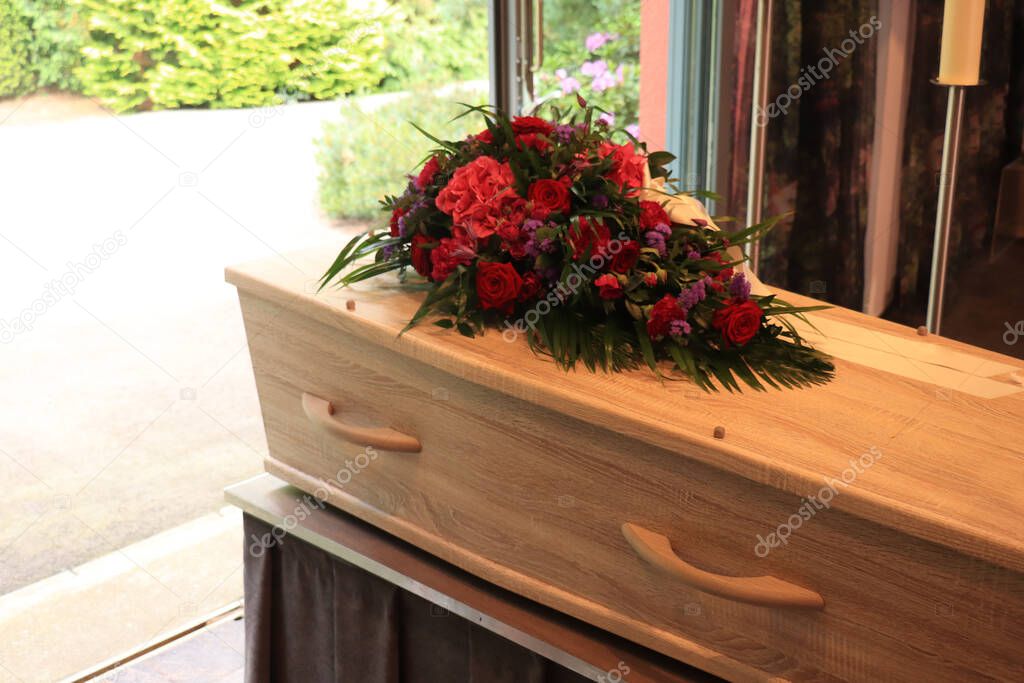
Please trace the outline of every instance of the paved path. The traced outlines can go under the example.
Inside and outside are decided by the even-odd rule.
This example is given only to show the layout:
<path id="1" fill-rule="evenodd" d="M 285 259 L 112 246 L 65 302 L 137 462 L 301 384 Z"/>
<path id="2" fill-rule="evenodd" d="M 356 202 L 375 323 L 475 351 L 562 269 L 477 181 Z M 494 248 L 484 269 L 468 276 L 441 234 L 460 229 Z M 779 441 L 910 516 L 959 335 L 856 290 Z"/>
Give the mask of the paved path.
<path id="1" fill-rule="evenodd" d="M 344 238 L 317 210 L 313 137 L 338 108 L 334 103 L 310 103 L 265 110 L 175 111 L 116 117 L 101 113 L 66 121 L 27 122 L 16 116 L 0 126 L 0 487 L 6 494 L 0 517 L 0 595 L 222 507 L 221 488 L 260 471 L 265 445 L 235 291 L 223 282 L 224 265 Z"/>

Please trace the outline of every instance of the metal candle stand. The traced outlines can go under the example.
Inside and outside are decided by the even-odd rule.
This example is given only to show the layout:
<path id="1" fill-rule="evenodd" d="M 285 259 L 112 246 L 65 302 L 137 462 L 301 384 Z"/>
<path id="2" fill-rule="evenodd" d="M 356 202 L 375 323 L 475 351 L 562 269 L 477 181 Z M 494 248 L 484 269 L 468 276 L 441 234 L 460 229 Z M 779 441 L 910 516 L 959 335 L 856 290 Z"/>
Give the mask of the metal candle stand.
<path id="1" fill-rule="evenodd" d="M 962 129 L 966 88 L 975 86 L 945 84 L 933 79 L 934 84 L 949 87 L 938 195 L 932 265 L 926 323 L 927 330 L 933 334 L 940 334 L 947 273 L 950 232 Z"/>

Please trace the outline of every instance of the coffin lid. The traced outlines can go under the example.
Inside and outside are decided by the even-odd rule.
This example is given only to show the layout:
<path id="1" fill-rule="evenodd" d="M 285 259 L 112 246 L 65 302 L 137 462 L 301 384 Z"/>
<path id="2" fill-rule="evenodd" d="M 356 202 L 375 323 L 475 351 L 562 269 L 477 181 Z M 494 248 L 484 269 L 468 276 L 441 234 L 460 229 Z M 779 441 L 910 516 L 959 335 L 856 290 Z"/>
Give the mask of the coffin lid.
<path id="1" fill-rule="evenodd" d="M 330 289 L 316 294 L 317 280 L 336 255 L 337 244 L 227 268 L 226 279 L 242 291 L 302 313 L 321 322 L 483 386 L 623 434 L 769 486 L 801 496 L 817 495 L 830 480 L 838 492 L 829 506 L 1005 567 L 1024 572 L 1024 391 L 994 399 L 980 397 L 838 359 L 836 380 L 826 386 L 799 390 L 706 394 L 687 381 L 661 383 L 647 370 L 613 374 L 592 374 L 584 368 L 568 373 L 530 352 L 524 341 L 506 342 L 497 330 L 472 340 L 427 323 L 397 337 L 425 294 L 404 288 L 390 274 L 345 290 Z M 916 330 L 838 307 L 816 315 L 906 339 L 939 346 L 1011 366 L 1024 376 L 1022 361 L 942 338 L 917 336 Z M 847 485 L 840 483 L 851 462 L 875 447 L 880 454 Z M 816 302 L 787 292 L 786 300 L 797 305 Z M 725 427 L 725 439 L 712 436 L 716 426 Z M 628 471 L 629 454 L 623 454 L 623 471 Z M 357 302 L 354 310 L 345 310 L 349 298 Z"/>

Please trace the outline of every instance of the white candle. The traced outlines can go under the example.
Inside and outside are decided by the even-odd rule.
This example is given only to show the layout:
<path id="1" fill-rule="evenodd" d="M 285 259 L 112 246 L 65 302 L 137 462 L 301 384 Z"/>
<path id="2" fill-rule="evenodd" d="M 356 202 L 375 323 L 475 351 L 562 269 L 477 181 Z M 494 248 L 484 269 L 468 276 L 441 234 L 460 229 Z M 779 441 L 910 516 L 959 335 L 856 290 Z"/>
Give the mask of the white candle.
<path id="1" fill-rule="evenodd" d="M 944 8 L 939 75 L 938 82 L 947 85 L 977 85 L 979 81 L 980 59 L 986 0 L 946 0 Z"/>

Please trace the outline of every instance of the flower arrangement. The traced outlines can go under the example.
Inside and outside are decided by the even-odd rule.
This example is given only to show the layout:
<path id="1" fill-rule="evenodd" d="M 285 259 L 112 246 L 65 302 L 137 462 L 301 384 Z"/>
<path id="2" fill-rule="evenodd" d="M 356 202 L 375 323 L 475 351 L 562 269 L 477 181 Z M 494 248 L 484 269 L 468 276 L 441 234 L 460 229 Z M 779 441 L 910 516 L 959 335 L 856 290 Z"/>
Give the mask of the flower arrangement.
<path id="1" fill-rule="evenodd" d="M 496 325 L 508 342 L 523 337 L 530 347 L 568 370 L 581 363 L 590 370 L 620 371 L 646 365 L 662 378 L 681 372 L 704 390 L 739 389 L 741 381 L 755 389 L 808 386 L 828 382 L 835 370 L 828 357 L 805 343 L 787 317 L 824 307 L 794 307 L 771 295 L 753 294 L 739 245 L 758 239 L 776 223 L 773 219 L 728 235 L 720 231 L 697 198 L 666 192 L 668 152 L 650 152 L 633 138 L 626 144 L 611 143 L 607 124 L 595 120 L 595 110 L 580 99 L 581 113 L 569 117 L 555 111 L 559 124 L 533 116 L 508 118 L 485 107 L 466 107 L 484 118 L 485 129 L 457 143 L 430 137 L 438 146 L 401 193 L 381 202 L 390 214 L 389 230 L 370 230 L 348 242 L 321 280 L 321 288 L 334 281 L 343 286 L 395 270 L 403 280 L 422 277 L 429 292 L 405 330 L 433 315 L 434 324 L 473 337 Z"/>

